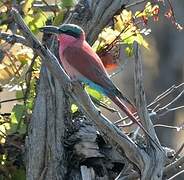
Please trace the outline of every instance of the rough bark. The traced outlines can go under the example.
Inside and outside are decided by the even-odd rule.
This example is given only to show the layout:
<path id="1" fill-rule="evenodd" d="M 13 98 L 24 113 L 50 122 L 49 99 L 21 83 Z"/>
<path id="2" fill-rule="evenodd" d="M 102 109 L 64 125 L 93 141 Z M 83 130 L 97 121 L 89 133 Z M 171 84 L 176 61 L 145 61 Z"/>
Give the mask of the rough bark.
<path id="1" fill-rule="evenodd" d="M 135 84 L 136 103 L 138 111 L 138 113 L 142 123 L 144 124 L 144 126 L 148 131 L 151 136 L 160 147 L 161 149 L 161 146 L 157 137 L 147 109 L 147 106 L 145 94 L 143 82 L 143 78 L 142 61 L 142 56 L 141 52 L 137 43 L 135 43 L 135 48 L 134 46 L 135 54 L 135 68 L 134 72 Z M 159 179 L 162 177 L 163 171 L 164 163 L 165 159 L 164 152 L 163 152 L 159 150 L 154 151 L 154 150 L 150 148 L 150 152 L 148 152 L 149 156 L 149 160 L 146 163 L 142 173 L 143 174 L 142 179 L 142 180 L 151 179 Z M 156 146 L 151 141 L 147 143 L 151 143 L 153 147 L 154 146 Z"/>
<path id="2" fill-rule="evenodd" d="M 31 120 L 29 127 L 27 142 L 26 147 L 27 145 L 27 179 L 33 180 L 38 179 L 63 179 L 66 172 L 64 149 L 64 143 L 65 127 L 64 123 L 65 109 L 66 108 L 65 104 L 65 100 L 63 97 L 63 91 L 58 91 L 61 87 L 57 80 L 52 79 L 48 78 L 51 77 L 49 71 L 43 66 L 41 70 L 41 74 L 40 81 L 33 114 Z"/>

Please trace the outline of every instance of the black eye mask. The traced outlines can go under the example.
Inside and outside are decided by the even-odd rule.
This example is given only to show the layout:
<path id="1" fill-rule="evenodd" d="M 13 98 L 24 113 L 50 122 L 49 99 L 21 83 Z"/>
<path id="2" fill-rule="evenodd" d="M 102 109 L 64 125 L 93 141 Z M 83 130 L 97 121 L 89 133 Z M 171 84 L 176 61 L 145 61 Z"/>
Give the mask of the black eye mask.
<path id="1" fill-rule="evenodd" d="M 66 30 L 64 33 L 68 35 L 72 36 L 76 38 L 79 38 L 80 36 L 80 34 L 78 33 L 76 33 L 70 30 Z"/>

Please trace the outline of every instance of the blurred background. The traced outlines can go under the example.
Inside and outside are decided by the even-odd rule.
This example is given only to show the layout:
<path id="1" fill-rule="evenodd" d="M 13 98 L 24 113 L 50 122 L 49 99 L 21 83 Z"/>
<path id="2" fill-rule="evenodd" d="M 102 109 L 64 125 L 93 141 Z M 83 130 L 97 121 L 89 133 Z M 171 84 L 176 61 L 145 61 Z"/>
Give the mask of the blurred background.
<path id="1" fill-rule="evenodd" d="M 143 69 L 144 73 L 144 80 L 145 90 L 147 97 L 147 104 L 151 103 L 157 96 L 169 88 L 173 85 L 178 85 L 184 81 L 184 44 L 183 46 L 184 38 L 184 31 L 178 31 L 174 25 L 168 19 L 164 17 L 164 7 L 161 7 L 160 12 L 159 20 L 155 22 L 152 21 L 149 25 L 152 31 L 150 35 L 145 38 L 149 43 L 150 50 L 142 49 L 144 65 Z M 173 148 L 176 150 L 180 148 L 183 143 L 184 139 L 184 132 L 173 129 L 162 127 L 155 127 L 156 131 L 160 140 L 161 140 L 162 145 Z M 129 97 L 133 97 L 133 84 L 134 86 L 133 77 L 133 72 L 134 68 L 133 61 L 126 61 L 126 65 L 123 70 L 121 74 L 119 74 L 115 77 L 113 79 L 123 92 L 129 96 Z M 155 124 L 165 124 L 173 126 L 184 126 L 184 108 L 179 109 L 179 110 L 167 113 L 166 115 L 160 117 L 152 122 Z M 176 1 L 172 1 L 175 14 L 177 20 L 182 26 L 184 23 L 184 1 L 174 0 Z M 183 86 L 175 91 L 177 92 L 172 93 L 170 97 L 161 102 L 161 106 L 170 102 L 175 97 L 183 90 Z M 184 105 L 184 94 L 170 107 L 176 107 Z M 141 9 L 141 6 L 137 6 L 133 8 L 134 10 Z M 131 3 L 136 1 L 128 1 Z"/>

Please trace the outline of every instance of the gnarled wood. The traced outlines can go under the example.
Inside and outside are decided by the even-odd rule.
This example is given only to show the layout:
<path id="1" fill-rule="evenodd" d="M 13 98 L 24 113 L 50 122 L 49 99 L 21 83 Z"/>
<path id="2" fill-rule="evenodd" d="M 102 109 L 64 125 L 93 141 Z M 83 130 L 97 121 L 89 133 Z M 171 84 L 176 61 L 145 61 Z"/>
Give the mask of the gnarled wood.
<path id="1" fill-rule="evenodd" d="M 142 58 L 140 49 L 139 48 L 138 43 L 134 43 L 135 64 L 135 69 L 134 73 L 135 81 L 135 85 L 136 103 L 139 116 L 142 121 L 141 121 L 144 125 L 145 127 L 148 131 L 151 136 L 160 148 L 160 150 L 153 142 L 149 141 L 148 147 L 151 143 L 151 145 L 148 150 L 148 154 L 147 158 L 143 158 L 144 163 L 144 167 L 145 168 L 141 169 L 142 173 L 142 180 L 148 180 L 146 179 L 155 180 L 162 179 L 165 156 L 164 149 L 162 152 L 161 150 L 162 148 L 160 144 L 154 129 L 148 112 L 147 107 L 144 89 L 143 82 L 142 62 Z"/>

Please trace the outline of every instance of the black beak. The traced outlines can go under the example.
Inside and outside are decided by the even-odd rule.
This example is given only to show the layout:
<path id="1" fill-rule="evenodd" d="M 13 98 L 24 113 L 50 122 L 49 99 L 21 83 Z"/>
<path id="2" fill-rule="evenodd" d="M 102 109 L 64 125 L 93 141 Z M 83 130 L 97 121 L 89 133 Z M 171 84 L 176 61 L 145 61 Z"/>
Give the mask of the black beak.
<path id="1" fill-rule="evenodd" d="M 54 26 L 45 26 L 41 28 L 40 27 L 40 31 L 44 33 L 58 34 L 62 33 L 61 32 L 61 31 L 58 27 Z"/>

